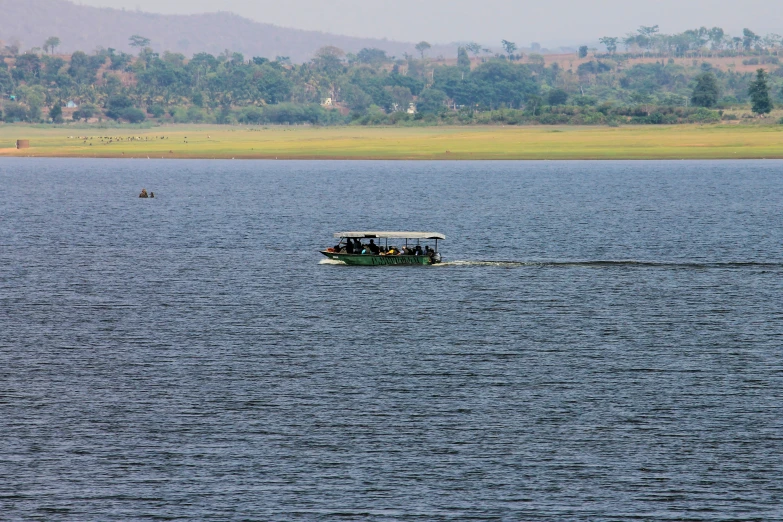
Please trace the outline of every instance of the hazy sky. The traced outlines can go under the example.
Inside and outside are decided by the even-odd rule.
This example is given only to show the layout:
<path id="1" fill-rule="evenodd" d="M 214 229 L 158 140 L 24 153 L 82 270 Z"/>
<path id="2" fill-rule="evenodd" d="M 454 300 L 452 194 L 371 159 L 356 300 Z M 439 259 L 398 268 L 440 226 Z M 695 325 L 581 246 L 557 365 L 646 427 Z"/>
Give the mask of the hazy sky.
<path id="1" fill-rule="evenodd" d="M 602 36 L 620 36 L 640 25 L 660 25 L 662 32 L 677 32 L 702 25 L 722 27 L 733 35 L 739 34 L 744 26 L 762 34 L 770 32 L 783 33 L 783 4 L 778 0 L 541 0 L 533 2 L 522 0 L 296 0 L 255 1 L 225 0 L 82 0 L 76 3 L 166 13 L 194 13 L 220 10 L 233 12 L 258 21 L 289 27 L 323 31 L 354 36 L 374 37 L 408 41 L 428 40 L 432 43 L 446 43 L 471 40 L 495 44 L 501 39 L 509 39 L 523 46 L 535 41 L 548 45 L 588 43 Z"/>

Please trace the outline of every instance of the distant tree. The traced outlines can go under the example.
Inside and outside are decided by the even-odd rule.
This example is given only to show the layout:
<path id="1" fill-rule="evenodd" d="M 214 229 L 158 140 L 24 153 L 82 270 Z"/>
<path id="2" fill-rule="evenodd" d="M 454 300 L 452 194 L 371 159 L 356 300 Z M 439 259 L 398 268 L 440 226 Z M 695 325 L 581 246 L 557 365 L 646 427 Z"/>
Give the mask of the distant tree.
<path id="1" fill-rule="evenodd" d="M 431 46 L 428 42 L 424 41 L 422 41 L 417 44 L 416 43 L 415 49 L 419 52 L 422 59 L 424 58 L 424 53 L 431 48 Z"/>
<path id="2" fill-rule="evenodd" d="M 567 102 L 568 98 L 568 93 L 561 89 L 552 89 L 547 96 L 547 100 L 548 104 L 554 106 L 559 105 L 563 105 Z"/>
<path id="3" fill-rule="evenodd" d="M 710 108 L 716 106 L 719 96 L 719 88 L 717 79 L 713 73 L 709 72 L 705 72 L 696 77 L 696 85 L 694 88 L 691 99 L 692 103 L 696 106 Z"/>
<path id="4" fill-rule="evenodd" d="M 514 52 L 517 48 L 516 44 L 513 42 L 504 39 L 504 40 L 501 41 L 503 47 L 510 60 L 511 60 Z"/>
<path id="5" fill-rule="evenodd" d="M 762 38 L 754 33 L 754 32 L 747 28 L 744 28 L 743 31 L 743 39 L 742 37 L 743 46 L 746 51 L 751 50 L 755 47 L 757 47 L 761 39 Z"/>
<path id="6" fill-rule="evenodd" d="M 766 71 L 763 69 L 757 69 L 756 79 L 751 82 L 749 86 L 748 93 L 752 103 L 752 111 L 759 115 L 767 114 L 771 112 L 774 107 L 770 95 L 770 90 Z"/>
<path id="7" fill-rule="evenodd" d="M 578 56 L 580 59 L 585 58 L 587 57 L 588 51 L 588 46 L 584 45 L 583 45 L 579 47 L 578 52 Z"/>
<path id="8" fill-rule="evenodd" d="M 599 39 L 599 42 L 605 46 L 610 54 L 614 54 L 617 50 L 618 38 L 616 37 L 603 37 Z"/>
<path id="9" fill-rule="evenodd" d="M 142 49 L 149 46 L 151 42 L 151 39 L 138 35 L 132 35 L 129 39 L 129 46 L 138 48 Z"/>
<path id="10" fill-rule="evenodd" d="M 124 118 L 124 111 L 133 107 L 133 101 L 128 96 L 122 95 L 115 95 L 108 98 L 106 115 L 110 118 L 117 120 Z"/>
<path id="11" fill-rule="evenodd" d="M 125 120 L 131 123 L 139 123 L 145 120 L 146 118 L 144 111 L 134 107 L 130 107 L 123 109 L 120 113 L 120 118 Z"/>
<path id="12" fill-rule="evenodd" d="M 7 103 L 4 107 L 4 116 L 3 114 L 4 121 L 9 122 L 24 121 L 29 119 L 29 112 L 23 105 L 15 103 Z"/>
<path id="13" fill-rule="evenodd" d="M 470 70 L 471 62 L 465 47 L 458 47 L 458 56 L 457 63 L 458 67 L 463 68 L 461 69 Z"/>
<path id="14" fill-rule="evenodd" d="M 16 58 L 14 70 L 12 68 L 12 74 L 14 79 L 24 81 L 28 83 L 39 77 L 42 67 L 41 59 L 37 54 L 26 52 Z"/>
<path id="15" fill-rule="evenodd" d="M 781 35 L 774 33 L 769 33 L 762 39 L 762 43 L 766 49 L 771 49 L 777 47 L 781 45 Z"/>
<path id="16" fill-rule="evenodd" d="M 632 103 L 636 105 L 644 107 L 644 109 L 648 117 L 650 115 L 653 99 L 651 95 L 644 92 L 640 92 L 632 92 L 629 98 Z"/>
<path id="17" fill-rule="evenodd" d="M 79 121 L 77 120 L 83 119 L 86 121 L 91 118 L 95 115 L 97 111 L 96 107 L 90 104 L 84 104 L 72 114 L 74 121 Z"/>
<path id="18" fill-rule="evenodd" d="M 411 91 L 408 87 L 400 86 L 386 87 L 389 89 L 392 100 L 393 106 L 392 108 L 397 111 L 406 111 L 413 99 Z"/>
<path id="19" fill-rule="evenodd" d="M 431 88 L 423 91 L 420 95 L 417 104 L 417 111 L 421 114 L 443 114 L 447 109 L 445 103 L 447 100 L 447 95 L 441 90 Z"/>
<path id="20" fill-rule="evenodd" d="M 534 94 L 530 94 L 526 97 L 525 104 L 525 109 L 533 115 L 537 115 L 538 110 L 543 104 L 543 99 L 538 95 Z"/>
<path id="21" fill-rule="evenodd" d="M 334 77 L 343 71 L 343 59 L 346 53 L 341 49 L 334 46 L 324 46 L 317 51 L 312 61 L 315 67 L 323 72 L 330 77 Z"/>
<path id="22" fill-rule="evenodd" d="M 12 74 L 6 69 L 0 66 L 0 94 L 9 94 L 12 92 L 14 85 Z"/>
<path id="23" fill-rule="evenodd" d="M 149 114 L 156 118 L 160 118 L 165 114 L 165 110 L 162 105 L 156 104 L 148 108 L 147 111 Z"/>
<path id="24" fill-rule="evenodd" d="M 709 38 L 712 43 L 712 49 L 717 50 L 721 48 L 723 44 L 725 37 L 725 33 L 723 29 L 718 27 L 713 27 L 708 33 Z"/>
<path id="25" fill-rule="evenodd" d="M 482 49 L 482 48 L 478 43 L 474 42 L 469 42 L 465 47 L 465 49 L 476 57 L 477 56 L 481 53 Z"/>
<path id="26" fill-rule="evenodd" d="M 659 27 L 660 26 L 657 25 L 653 26 L 641 26 L 638 30 L 639 33 L 649 37 L 651 37 L 655 34 L 659 32 Z"/>
<path id="27" fill-rule="evenodd" d="M 54 36 L 50 37 L 44 42 L 43 47 L 44 50 L 49 50 L 49 54 L 53 54 L 55 48 L 59 46 L 61 42 L 59 38 Z"/>
<path id="28" fill-rule="evenodd" d="M 55 123 L 63 123 L 62 108 L 59 104 L 55 104 L 49 111 L 49 116 L 53 121 Z"/>
<path id="29" fill-rule="evenodd" d="M 385 50 L 374 48 L 362 48 L 357 55 L 358 62 L 366 64 L 379 65 L 387 62 L 389 59 Z"/>
<path id="30" fill-rule="evenodd" d="M 649 50 L 652 46 L 659 31 L 659 25 L 653 26 L 642 26 L 638 29 L 636 34 L 631 34 L 623 41 L 627 47 L 635 45 L 641 48 Z"/>
<path id="31" fill-rule="evenodd" d="M 359 87 L 355 85 L 350 84 L 344 88 L 342 93 L 343 99 L 351 110 L 361 113 L 366 111 L 373 102 L 372 97 Z"/>

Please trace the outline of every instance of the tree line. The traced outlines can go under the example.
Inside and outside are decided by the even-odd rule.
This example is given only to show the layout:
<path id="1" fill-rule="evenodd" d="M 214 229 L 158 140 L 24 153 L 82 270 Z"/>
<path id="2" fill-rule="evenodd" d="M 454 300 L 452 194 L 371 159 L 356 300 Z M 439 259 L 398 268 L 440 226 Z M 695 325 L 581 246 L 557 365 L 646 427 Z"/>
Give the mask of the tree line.
<path id="1" fill-rule="evenodd" d="M 633 53 L 640 49 L 653 55 L 664 38 L 655 27 L 645 27 L 627 37 L 629 53 L 617 53 L 614 40 L 604 37 L 605 54 L 582 46 L 567 67 L 538 53 L 522 54 L 514 42 L 501 40 L 503 53 L 495 53 L 472 42 L 457 49 L 456 60 L 434 60 L 426 55 L 431 46 L 425 41 L 416 45 L 417 56 L 389 57 L 384 50 L 367 48 L 351 55 L 335 47 L 323 47 L 307 63 L 293 64 L 287 57 L 251 57 L 228 51 L 216 56 L 201 52 L 188 58 L 179 53 L 152 51 L 149 39 L 136 34 L 129 38 L 134 54 L 104 48 L 91 54 L 78 51 L 69 56 L 54 54 L 60 39 L 52 36 L 40 48 L 23 52 L 7 47 L 0 49 L 0 94 L 2 98 L 2 116 L 5 121 L 64 121 L 66 112 L 75 120 L 113 120 L 137 123 L 150 119 L 179 122 L 249 123 L 374 124 L 568 123 L 581 124 L 663 123 L 718 121 L 725 116 L 720 110 L 747 105 L 759 116 L 770 113 L 777 97 L 783 101 L 783 70 L 778 63 L 779 39 L 758 37 L 747 29 L 740 50 L 743 63 L 765 65 L 754 73 L 720 69 L 702 57 L 678 63 L 671 57 L 657 56 L 654 63 L 633 63 Z M 707 29 L 693 33 L 719 52 L 740 51 L 725 49 L 729 36 Z M 62 111 L 68 101 L 77 106 L 76 110 Z"/>
<path id="2" fill-rule="evenodd" d="M 624 37 L 605 36 L 598 40 L 610 54 L 617 52 L 618 45 L 623 45 L 626 51 L 662 56 L 729 56 L 752 52 L 777 52 L 783 44 L 783 36 L 773 33 L 762 36 L 745 27 L 741 36 L 731 36 L 719 27 L 702 27 L 674 34 L 660 33 L 659 25 L 642 26 L 635 31 L 627 33 Z"/>

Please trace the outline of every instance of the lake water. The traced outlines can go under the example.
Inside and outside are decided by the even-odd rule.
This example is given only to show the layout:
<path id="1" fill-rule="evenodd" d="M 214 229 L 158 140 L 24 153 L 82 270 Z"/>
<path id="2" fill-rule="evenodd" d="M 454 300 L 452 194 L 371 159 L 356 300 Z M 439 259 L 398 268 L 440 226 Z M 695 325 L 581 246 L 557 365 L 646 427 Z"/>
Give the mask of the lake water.
<path id="1" fill-rule="evenodd" d="M 783 520 L 783 162 L 342 162 L 2 159 L 0 174 L 0 520 L 92 520 L 699 520 Z M 440 248 L 446 263 L 433 267 L 351 267 L 323 264 L 317 249 L 333 245 L 332 232 L 362 228 L 428 230 L 447 234 Z M 156 199 L 138 199 L 142 186 L 155 192 Z"/>

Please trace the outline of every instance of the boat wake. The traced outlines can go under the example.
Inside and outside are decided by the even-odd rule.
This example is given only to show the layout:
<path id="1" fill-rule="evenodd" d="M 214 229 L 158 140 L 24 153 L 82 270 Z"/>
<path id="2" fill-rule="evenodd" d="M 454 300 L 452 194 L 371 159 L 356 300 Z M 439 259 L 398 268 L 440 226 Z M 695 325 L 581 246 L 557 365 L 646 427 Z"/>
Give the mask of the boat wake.
<path id="1" fill-rule="evenodd" d="M 448 261 L 433 266 L 448 267 L 490 267 L 513 268 L 531 267 L 546 268 L 571 267 L 606 268 L 618 268 L 622 267 L 633 268 L 695 269 L 740 269 L 747 268 L 770 269 L 783 269 L 783 262 L 776 263 L 762 262 L 663 262 L 628 260 L 563 261 L 519 261 L 497 260 L 457 260 Z"/>
<path id="2" fill-rule="evenodd" d="M 346 264 L 342 261 L 334 259 L 327 258 L 319 261 L 319 264 L 326 265 L 344 265 Z"/>

